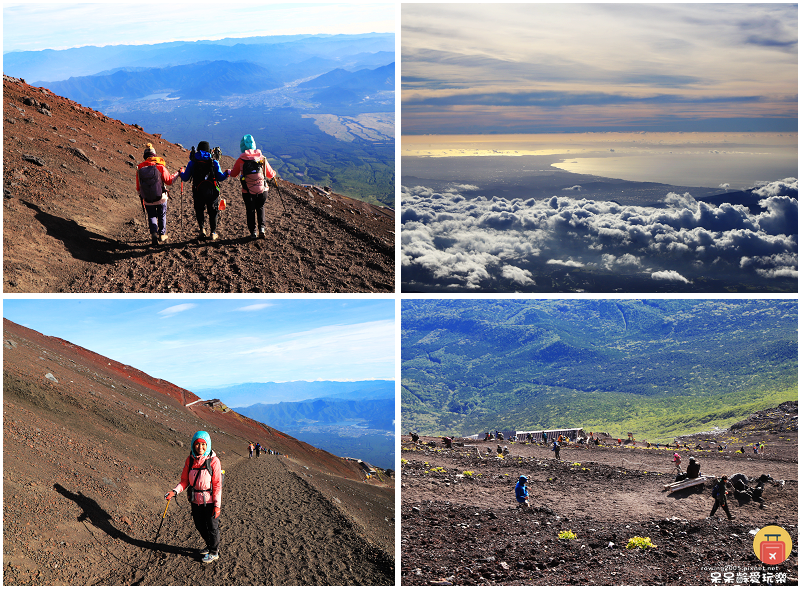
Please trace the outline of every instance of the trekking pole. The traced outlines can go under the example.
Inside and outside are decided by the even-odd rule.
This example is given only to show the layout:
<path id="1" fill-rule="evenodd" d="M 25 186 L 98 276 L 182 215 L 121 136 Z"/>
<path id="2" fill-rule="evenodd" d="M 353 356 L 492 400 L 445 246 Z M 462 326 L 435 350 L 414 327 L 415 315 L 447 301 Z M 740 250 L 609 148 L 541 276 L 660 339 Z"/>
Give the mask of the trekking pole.
<path id="1" fill-rule="evenodd" d="M 185 236 L 183 228 L 183 181 L 181 178 L 181 200 L 180 198 L 181 206 L 180 210 L 181 228 L 181 238 L 185 238 Z"/>
<path id="2" fill-rule="evenodd" d="M 279 196 L 283 209 L 285 215 L 286 213 L 285 204 L 282 195 L 282 193 L 277 182 L 277 178 L 273 179 L 274 185 L 275 186 Z"/>
<path id="3" fill-rule="evenodd" d="M 168 507 L 171 500 L 171 497 L 168 501 L 160 523 L 155 537 L 153 543 L 154 546 L 160 533 L 161 528 L 163 524 Z"/>

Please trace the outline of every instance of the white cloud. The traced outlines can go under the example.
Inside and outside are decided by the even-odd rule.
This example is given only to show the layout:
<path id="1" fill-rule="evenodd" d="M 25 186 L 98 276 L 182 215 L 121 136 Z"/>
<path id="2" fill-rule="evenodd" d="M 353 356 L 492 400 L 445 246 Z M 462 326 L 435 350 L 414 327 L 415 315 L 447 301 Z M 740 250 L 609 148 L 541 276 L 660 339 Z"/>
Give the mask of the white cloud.
<path id="1" fill-rule="evenodd" d="M 647 272 L 651 278 L 678 280 L 688 283 L 701 276 L 730 278 L 731 274 L 759 278 L 782 278 L 797 272 L 797 180 L 788 178 L 778 183 L 768 183 L 758 188 L 763 212 L 751 213 L 745 206 L 724 203 L 719 206 L 696 200 L 689 194 L 667 194 L 662 206 L 643 207 L 569 197 L 538 199 L 483 197 L 467 198 L 457 193 L 440 194 L 426 187 L 402 188 L 401 261 L 404 281 L 425 281 L 467 289 L 490 288 L 499 280 L 511 280 L 523 285 L 533 285 L 539 269 L 557 266 L 583 267 L 626 274 Z"/>
<path id="2" fill-rule="evenodd" d="M 181 304 L 166 308 L 157 314 L 161 315 L 165 317 L 169 317 L 189 310 L 197 306 L 194 304 Z"/>
<path id="3" fill-rule="evenodd" d="M 258 304 L 254 304 L 246 306 L 236 309 L 236 311 L 245 311 L 243 312 L 259 311 L 273 306 L 273 303 L 262 303 Z"/>
<path id="4" fill-rule="evenodd" d="M 656 280 L 679 281 L 690 284 L 692 282 L 684 277 L 676 271 L 668 270 L 664 271 L 657 271 L 652 273 L 651 277 Z"/>

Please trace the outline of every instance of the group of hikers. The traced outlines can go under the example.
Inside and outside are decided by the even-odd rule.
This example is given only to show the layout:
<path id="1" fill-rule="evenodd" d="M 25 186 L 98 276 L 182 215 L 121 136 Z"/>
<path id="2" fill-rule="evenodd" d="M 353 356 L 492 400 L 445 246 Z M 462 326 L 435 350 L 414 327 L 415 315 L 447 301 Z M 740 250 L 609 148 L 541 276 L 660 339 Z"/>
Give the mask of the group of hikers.
<path id="1" fill-rule="evenodd" d="M 222 170 L 219 161 L 219 148 L 211 149 L 208 141 L 199 141 L 196 151 L 192 146 L 189 162 L 176 173 L 170 173 L 163 158 L 158 156 L 152 144 L 148 143 L 143 153 L 144 161 L 137 166 L 136 187 L 148 220 L 148 225 L 153 245 L 167 242 L 167 213 L 169 196 L 166 186 L 172 186 L 175 181 L 192 181 L 192 199 L 198 227 L 198 238 L 202 240 L 208 237 L 212 240 L 218 240 L 217 223 L 219 211 L 224 210 L 225 202 L 220 196 L 219 182 L 241 175 L 242 193 L 246 211 L 246 217 L 250 238 L 266 238 L 264 210 L 268 189 L 267 180 L 275 178 L 275 172 L 257 147 L 253 135 L 244 135 L 240 142 L 241 154 L 231 169 Z M 209 228 L 205 227 L 205 215 L 208 214 Z"/>
<path id="2" fill-rule="evenodd" d="M 257 459 L 263 451 L 271 455 L 281 455 L 281 453 L 266 448 L 258 442 L 255 443 L 251 442 L 248 445 L 249 458 L 253 458 L 254 452 Z"/>

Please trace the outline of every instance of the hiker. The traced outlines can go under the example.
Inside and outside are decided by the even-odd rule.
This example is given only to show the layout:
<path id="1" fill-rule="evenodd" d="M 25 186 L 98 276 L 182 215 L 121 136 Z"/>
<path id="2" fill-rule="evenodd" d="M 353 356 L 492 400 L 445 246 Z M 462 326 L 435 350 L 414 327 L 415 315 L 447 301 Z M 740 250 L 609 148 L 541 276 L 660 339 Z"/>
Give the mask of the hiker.
<path id="1" fill-rule="evenodd" d="M 690 457 L 686 472 L 688 478 L 692 479 L 696 478 L 700 476 L 700 464 L 696 462 L 695 457 Z"/>
<path id="2" fill-rule="evenodd" d="M 190 500 L 192 516 L 195 526 L 206 544 L 206 548 L 200 552 L 203 557 L 202 562 L 207 564 L 219 559 L 219 519 L 221 508 L 222 482 L 222 470 L 219 458 L 211 448 L 211 437 L 206 431 L 198 431 L 192 436 L 191 453 L 187 458 L 182 471 L 180 483 L 165 495 L 165 499 L 170 500 L 186 488 Z"/>
<path id="3" fill-rule="evenodd" d="M 236 161 L 230 173 L 230 177 L 237 177 L 241 172 L 242 196 L 245 204 L 247 225 L 252 238 L 266 238 L 266 228 L 264 218 L 264 208 L 268 190 L 267 180 L 275 177 L 275 173 L 256 145 L 252 135 L 244 135 L 240 142 L 241 155 Z"/>
<path id="4" fill-rule="evenodd" d="M 545 444 L 547 444 L 548 438 L 548 436 L 546 432 L 544 432 L 542 436 L 543 442 Z"/>
<path id="5" fill-rule="evenodd" d="M 726 488 L 728 481 L 727 475 L 723 475 L 717 482 L 712 491 L 712 495 L 715 499 L 715 502 L 710 514 L 712 518 L 718 507 L 722 507 L 727 515 L 729 520 L 733 520 L 727 503 L 727 498 L 728 492 Z"/>
<path id="6" fill-rule="evenodd" d="M 252 459 L 254 450 L 254 446 L 252 442 L 248 444 L 249 458 Z"/>
<path id="7" fill-rule="evenodd" d="M 411 432 L 412 442 L 417 443 L 419 442 L 419 435 L 415 432 Z"/>
<path id="8" fill-rule="evenodd" d="M 529 495 L 526 486 L 527 480 L 527 476 L 521 474 L 515 487 L 515 494 L 517 501 L 520 506 L 529 506 L 528 497 Z"/>
<path id="9" fill-rule="evenodd" d="M 560 460 L 560 445 L 558 441 L 559 440 L 554 440 L 552 449 L 555 454 L 555 458 L 556 460 Z"/>
<path id="10" fill-rule="evenodd" d="M 441 437 L 444 444 L 445 448 L 452 449 L 452 440 L 454 440 L 450 437 L 442 436 L 444 437 Z"/>
<path id="11" fill-rule="evenodd" d="M 137 166 L 136 183 L 136 188 L 147 216 L 149 228 L 153 245 L 167 241 L 166 224 L 168 193 L 165 185 L 172 185 L 173 181 L 180 176 L 178 172 L 172 174 L 167 170 L 165 161 L 162 157 L 158 157 L 152 144 L 148 142 L 143 155 L 144 161 Z"/>
<path id="12" fill-rule="evenodd" d="M 259 442 L 256 442 L 255 446 L 256 458 L 259 458 L 261 450 L 261 446 Z"/>
<path id="13" fill-rule="evenodd" d="M 674 453 L 672 462 L 673 462 L 679 474 L 683 471 L 681 470 L 680 466 L 681 462 L 681 457 L 677 452 L 675 453 Z"/>
<path id="14" fill-rule="evenodd" d="M 192 179 L 192 193 L 196 217 L 199 228 L 199 234 L 198 239 L 203 239 L 209 235 L 205 227 L 204 217 L 206 210 L 208 214 L 211 240 L 218 240 L 218 234 L 216 230 L 220 198 L 220 192 L 217 183 L 228 178 L 230 170 L 221 171 L 219 162 L 212 158 L 208 141 L 201 141 L 186 167 L 180 169 L 180 176 L 183 181 Z"/>

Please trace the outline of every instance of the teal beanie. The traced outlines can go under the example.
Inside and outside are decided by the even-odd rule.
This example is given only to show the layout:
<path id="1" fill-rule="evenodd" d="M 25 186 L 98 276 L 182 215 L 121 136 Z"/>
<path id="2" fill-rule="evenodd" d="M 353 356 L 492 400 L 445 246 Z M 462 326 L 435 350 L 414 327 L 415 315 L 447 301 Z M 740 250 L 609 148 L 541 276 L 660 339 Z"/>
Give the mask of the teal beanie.
<path id="1" fill-rule="evenodd" d="M 254 138 L 250 134 L 243 136 L 240 142 L 240 148 L 242 153 L 249 149 L 256 150 L 256 144 Z"/>
<path id="2" fill-rule="evenodd" d="M 211 451 L 211 439 L 209 434 L 205 431 L 199 431 L 194 434 L 192 439 L 191 446 L 191 455 L 197 457 L 194 450 L 194 442 L 198 439 L 204 439 L 207 444 L 206 452 L 204 456 L 210 455 Z"/>

